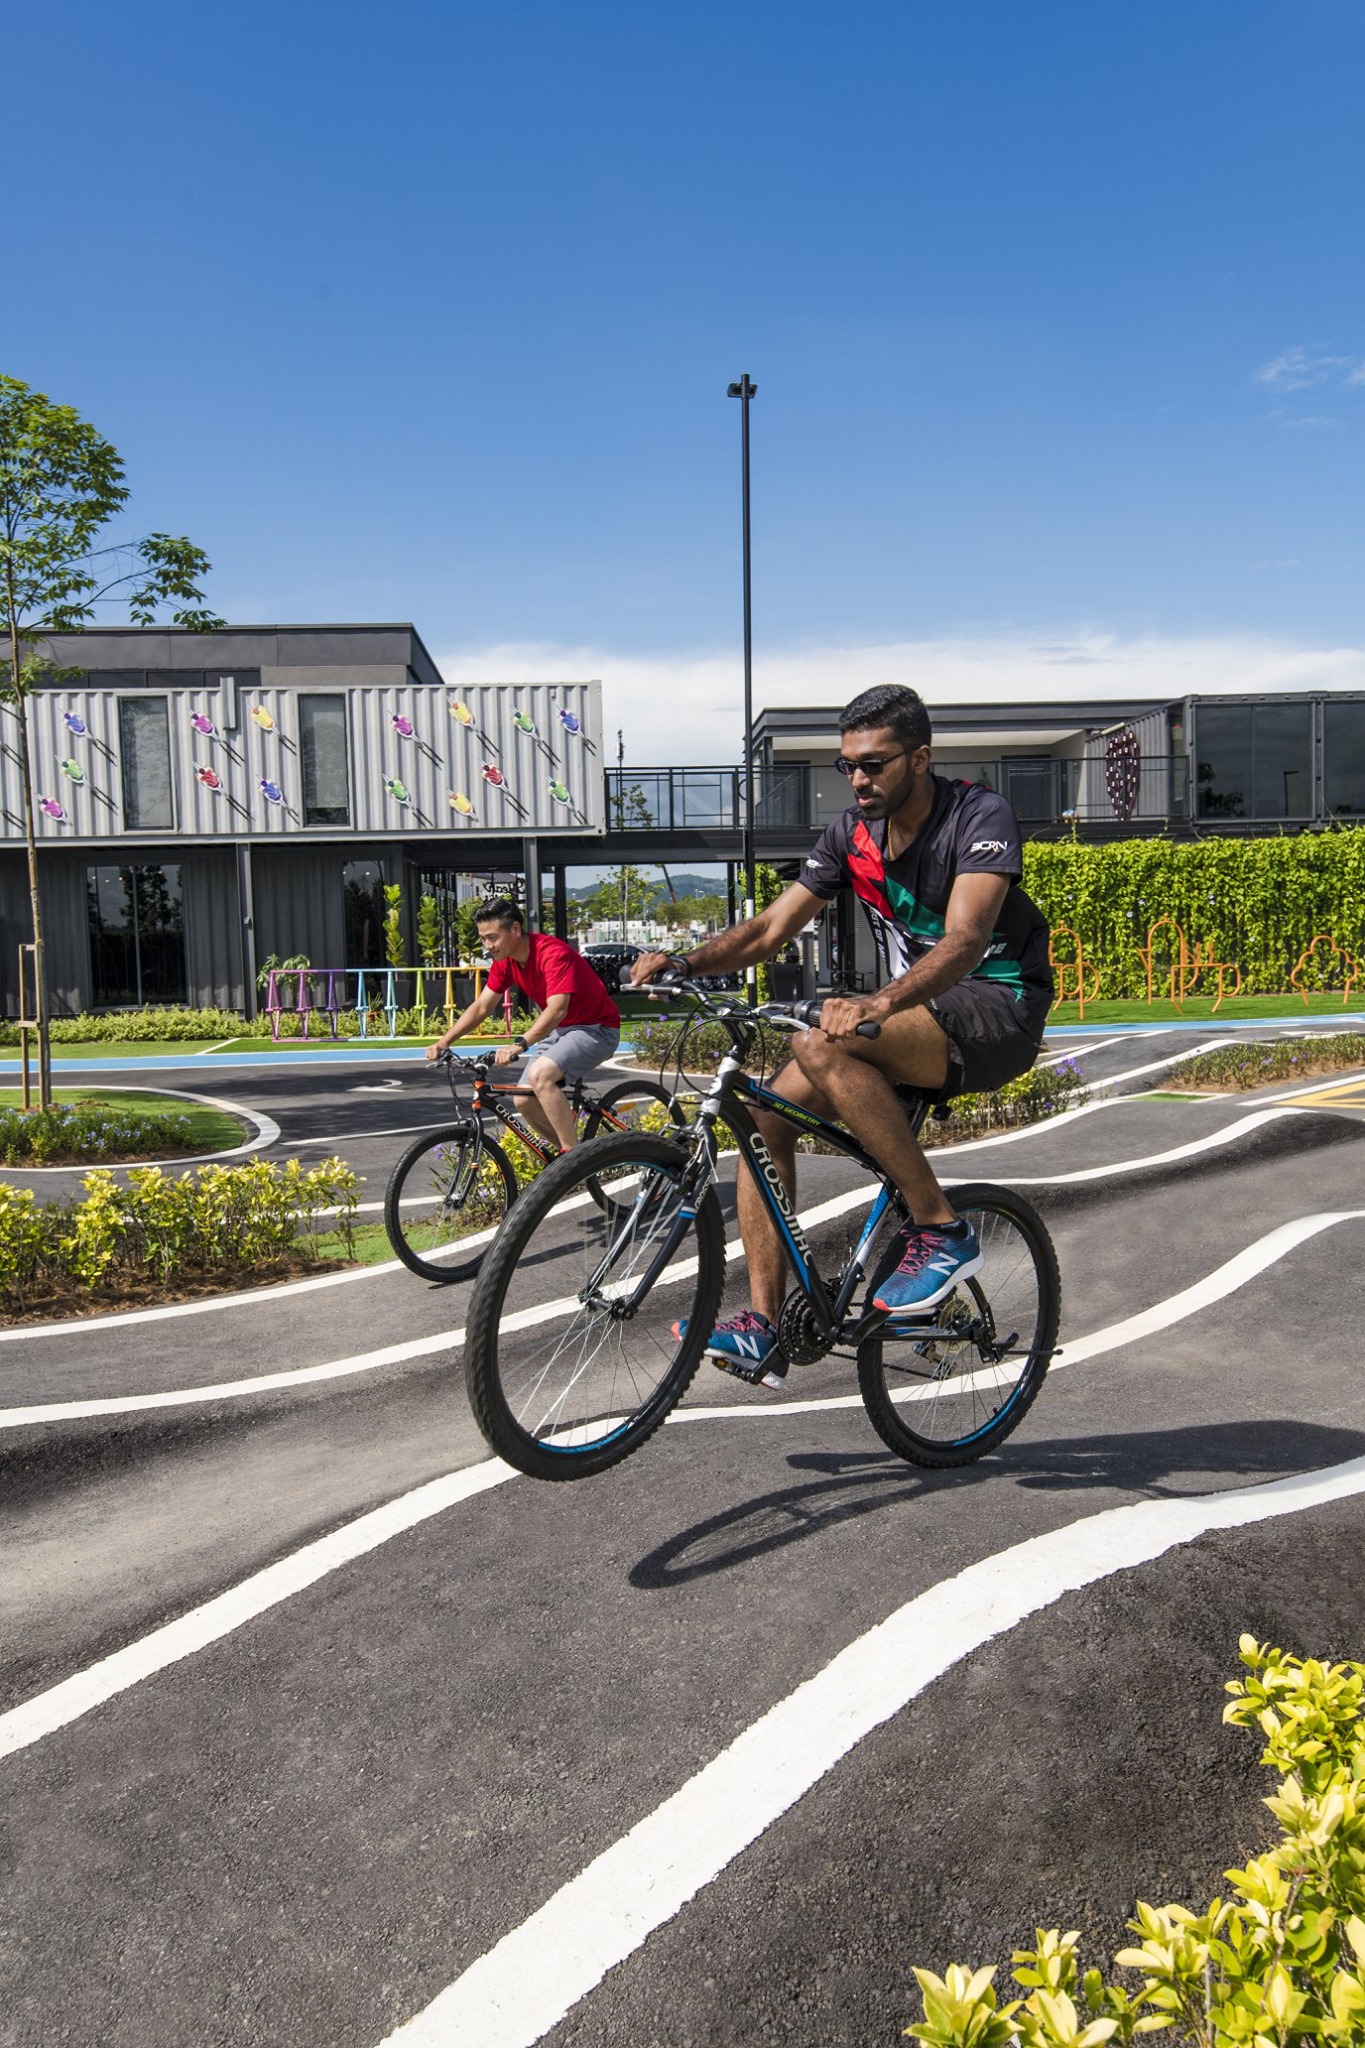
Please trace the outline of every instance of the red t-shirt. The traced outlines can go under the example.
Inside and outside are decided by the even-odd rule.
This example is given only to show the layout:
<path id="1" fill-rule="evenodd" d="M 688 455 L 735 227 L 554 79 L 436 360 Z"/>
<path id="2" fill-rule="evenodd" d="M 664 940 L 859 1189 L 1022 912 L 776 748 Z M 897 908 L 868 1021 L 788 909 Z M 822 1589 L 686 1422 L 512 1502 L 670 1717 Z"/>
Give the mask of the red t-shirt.
<path id="1" fill-rule="evenodd" d="M 619 1028 L 620 1014 L 597 974 L 584 958 L 563 940 L 548 934 L 528 934 L 530 951 L 525 963 L 502 959 L 493 963 L 487 975 L 486 989 L 498 995 L 513 984 L 525 994 L 541 1010 L 550 998 L 567 992 L 570 1001 L 560 1027 L 583 1026 Z"/>

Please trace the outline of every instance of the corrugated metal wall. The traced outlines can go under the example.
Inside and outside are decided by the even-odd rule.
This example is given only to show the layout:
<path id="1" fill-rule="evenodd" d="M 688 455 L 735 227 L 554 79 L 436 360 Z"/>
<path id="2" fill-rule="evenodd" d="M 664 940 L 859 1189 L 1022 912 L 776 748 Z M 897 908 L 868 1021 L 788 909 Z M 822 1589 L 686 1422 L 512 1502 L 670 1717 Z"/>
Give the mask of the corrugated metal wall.
<path id="1" fill-rule="evenodd" d="M 1131 814 L 1133 820 L 1168 817 L 1171 807 L 1170 735 L 1164 706 L 1130 723 L 1129 729 L 1137 735 L 1142 758 L 1136 804 Z M 1080 817 L 1086 822 L 1115 820 L 1117 815 L 1109 798 L 1106 777 L 1106 752 L 1111 736 L 1088 736 L 1081 770 L 1077 802 Z"/>
<path id="2" fill-rule="evenodd" d="M 400 679 L 406 672 L 389 667 L 390 681 L 356 681 L 357 670 L 264 670 L 257 685 L 224 674 L 212 688 L 173 690 L 56 689 L 35 694 L 29 712 L 35 796 L 45 801 L 37 832 L 44 843 L 119 838 L 125 833 L 118 705 L 120 696 L 167 702 L 173 800 L 173 825 L 154 837 L 291 838 L 304 835 L 298 725 L 299 677 L 306 676 L 308 690 L 347 698 L 350 825 L 311 828 L 329 834 L 450 834 L 453 861 L 460 836 L 522 831 L 599 834 L 605 829 L 600 684 L 564 682 L 435 689 Z M 20 759 L 10 732 L 0 742 L 0 841 L 23 841 Z"/>
<path id="3" fill-rule="evenodd" d="M 188 1000 L 192 1005 L 240 1010 L 244 1007 L 242 959 L 243 938 L 235 854 L 228 850 L 186 851 L 180 858 L 183 886 Z"/>

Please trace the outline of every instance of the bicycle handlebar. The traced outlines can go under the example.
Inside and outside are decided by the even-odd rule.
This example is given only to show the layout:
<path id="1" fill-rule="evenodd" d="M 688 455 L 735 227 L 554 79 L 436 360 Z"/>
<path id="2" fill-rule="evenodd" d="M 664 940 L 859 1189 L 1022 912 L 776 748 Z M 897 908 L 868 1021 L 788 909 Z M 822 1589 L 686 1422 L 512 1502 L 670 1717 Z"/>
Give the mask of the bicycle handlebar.
<path id="1" fill-rule="evenodd" d="M 647 984 L 641 984 L 647 994 L 685 993 L 696 997 L 700 1005 L 735 1032 L 746 1024 L 768 1023 L 775 1028 L 795 1031 L 813 1029 L 819 1025 L 825 999 L 763 1004 L 751 1009 L 748 1005 L 718 1004 L 702 986 L 679 972 L 664 968 Z M 881 1025 L 873 1020 L 866 1020 L 855 1027 L 855 1035 L 874 1041 L 880 1035 Z"/>

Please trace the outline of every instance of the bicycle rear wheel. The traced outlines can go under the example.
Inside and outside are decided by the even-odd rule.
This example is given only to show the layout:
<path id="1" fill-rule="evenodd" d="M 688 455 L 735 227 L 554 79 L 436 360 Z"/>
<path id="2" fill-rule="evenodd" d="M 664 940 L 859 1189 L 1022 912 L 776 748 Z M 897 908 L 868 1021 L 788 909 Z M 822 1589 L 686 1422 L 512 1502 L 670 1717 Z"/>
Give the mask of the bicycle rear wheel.
<path id="1" fill-rule="evenodd" d="M 502 1147 L 486 1139 L 477 1145 L 469 1126 L 457 1126 L 423 1135 L 401 1155 L 392 1172 L 386 1191 L 384 1217 L 386 1231 L 396 1255 L 413 1273 L 442 1285 L 470 1279 L 477 1273 L 491 1237 L 518 1194 L 515 1173 Z M 478 1238 L 477 1246 L 464 1249 L 470 1238 Z"/>
<path id="2" fill-rule="evenodd" d="M 685 1150 L 663 1139 L 628 1134 L 581 1146 L 552 1163 L 522 1195 L 490 1250 L 470 1305 L 466 1337 L 466 1379 L 473 1412 L 493 1451 L 530 1476 L 564 1481 L 599 1473 L 634 1451 L 658 1428 L 691 1381 L 712 1329 L 724 1282 L 724 1229 L 714 1189 L 695 1204 L 686 1192 L 691 1162 Z"/>
<path id="3" fill-rule="evenodd" d="M 982 1269 L 918 1322 L 942 1334 L 927 1339 L 910 1319 L 895 1319 L 864 1340 L 857 1351 L 860 1392 L 874 1427 L 892 1452 L 919 1465 L 942 1468 L 970 1463 L 1004 1440 L 1018 1425 L 1039 1391 L 1055 1347 L 1060 1311 L 1060 1280 L 1055 1251 L 1042 1219 L 1029 1201 L 1008 1188 L 980 1185 L 951 1190 L 954 1206 L 976 1229 L 983 1257 Z M 897 1245 L 872 1275 L 867 1299 L 897 1260 Z"/>
<path id="4" fill-rule="evenodd" d="M 583 1142 L 605 1136 L 633 1131 L 660 1136 L 686 1128 L 686 1119 L 676 1099 L 656 1081 L 629 1079 L 614 1086 L 597 1099 L 584 1124 Z M 588 1184 L 593 1198 L 604 1210 L 611 1206 L 607 1194 L 597 1179 Z M 627 1189 L 626 1207 L 633 1198 Z"/>

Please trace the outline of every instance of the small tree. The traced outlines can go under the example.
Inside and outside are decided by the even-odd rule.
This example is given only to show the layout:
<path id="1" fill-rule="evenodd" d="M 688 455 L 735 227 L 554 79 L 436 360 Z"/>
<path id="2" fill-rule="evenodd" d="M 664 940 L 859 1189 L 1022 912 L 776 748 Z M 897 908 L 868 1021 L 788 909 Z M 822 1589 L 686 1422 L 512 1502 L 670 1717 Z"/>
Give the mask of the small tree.
<path id="1" fill-rule="evenodd" d="M 51 1106 L 50 1039 L 27 704 L 34 690 L 73 672 L 58 668 L 43 647 L 51 634 L 79 632 L 95 618 L 98 604 L 122 600 L 134 624 L 152 625 L 163 605 L 172 604 L 171 622 L 190 631 L 211 631 L 223 623 L 203 607 L 199 582 L 209 567 L 207 556 L 187 539 L 156 532 L 127 543 L 97 546 L 97 538 L 130 498 L 118 452 L 70 407 L 57 405 L 18 379 L 0 375 L 0 597 L 9 650 L 0 695 L 16 721 L 34 949 L 40 1105 Z"/>
<path id="2" fill-rule="evenodd" d="M 419 954 L 423 965 L 433 967 L 439 964 L 443 945 L 442 920 L 440 906 L 435 896 L 428 892 L 420 897 L 417 916 L 417 933 Z"/>
<path id="3" fill-rule="evenodd" d="M 398 968 L 403 965 L 404 943 L 402 924 L 402 890 L 400 884 L 385 884 L 384 895 L 387 906 L 383 922 L 386 960 L 391 968 Z"/>

